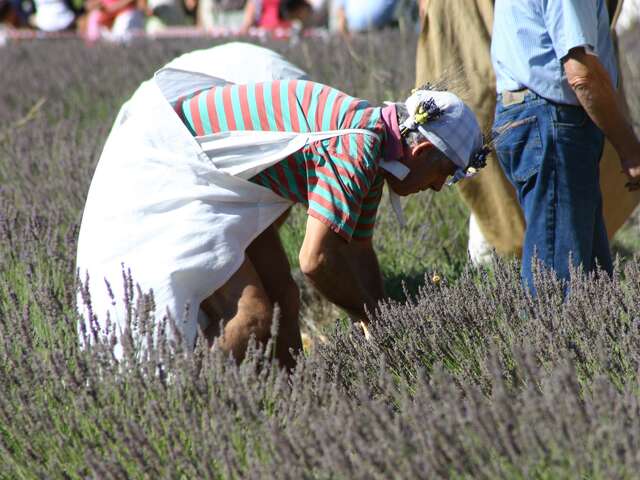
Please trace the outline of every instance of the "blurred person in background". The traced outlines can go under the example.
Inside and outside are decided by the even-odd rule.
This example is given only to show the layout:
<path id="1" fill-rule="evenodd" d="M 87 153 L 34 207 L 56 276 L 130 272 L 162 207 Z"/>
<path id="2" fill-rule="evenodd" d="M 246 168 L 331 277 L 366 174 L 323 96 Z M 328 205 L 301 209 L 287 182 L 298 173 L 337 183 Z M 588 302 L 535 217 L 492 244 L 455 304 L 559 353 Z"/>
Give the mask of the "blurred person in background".
<path id="1" fill-rule="evenodd" d="M 101 39 L 112 40 L 126 40 L 132 33 L 144 31 L 144 18 L 143 5 L 137 0 L 88 0 L 85 4 L 85 8 L 87 12 L 86 22 L 84 36 L 90 42 L 94 42 Z"/>
<path id="2" fill-rule="evenodd" d="M 3 24 L 15 28 L 29 27 L 29 18 L 34 12 L 34 6 L 32 2 L 20 0 L 0 0 L 0 28 Z"/>
<path id="3" fill-rule="evenodd" d="M 241 30 L 242 34 L 248 32 L 251 27 L 256 27 L 268 30 L 295 28 L 301 29 L 310 19 L 312 12 L 311 7 L 307 1 L 303 0 L 248 0 L 245 7 L 244 18 Z"/>
<path id="4" fill-rule="evenodd" d="M 532 262 L 534 255 L 563 280 L 569 280 L 571 264 L 591 273 L 598 266 L 611 275 L 613 267 L 606 226 L 604 222 L 600 178 L 600 161 L 606 136 L 620 157 L 620 167 L 627 177 L 627 188 L 632 191 L 640 190 L 640 143 L 617 99 L 618 73 L 606 2 L 602 0 L 545 2 L 541 0 L 496 0 L 491 50 L 493 66 L 497 76 L 496 89 L 498 93 L 494 131 L 505 131 L 496 146 L 497 156 L 505 173 L 514 186 L 518 200 L 523 210 L 526 224 L 522 260 L 523 282 L 534 292 Z"/>
<path id="5" fill-rule="evenodd" d="M 138 7 L 146 14 L 145 27 L 145 31 L 152 34 L 163 30 L 168 27 L 187 25 L 191 23 L 186 13 L 182 0 L 139 0 Z"/>
<path id="6" fill-rule="evenodd" d="M 406 31 L 419 33 L 421 25 L 420 20 L 420 9 L 418 0 L 398 0 L 395 12 L 395 16 L 399 29 Z"/>
<path id="7" fill-rule="evenodd" d="M 243 25 L 245 16 L 245 8 L 246 0 L 199 0 L 197 10 L 197 25 L 201 28 L 210 30 L 216 27 L 228 29 L 232 31 L 240 30 Z"/>
<path id="8" fill-rule="evenodd" d="M 456 181 L 482 167 L 486 153 L 477 120 L 469 108 L 450 92 L 418 89 L 406 101 L 376 107 L 330 87 L 303 79 L 304 73 L 274 53 L 258 47 L 237 43 L 189 54 L 173 61 L 140 87 L 120 111 L 94 174 L 83 215 L 78 244 L 77 265 L 81 281 L 88 282 L 91 310 L 87 310 L 88 298 L 79 298 L 79 307 L 90 328 L 80 335 L 103 334 L 111 321 L 119 337 L 127 331 L 127 307 L 118 303 L 125 295 L 122 277 L 128 270 L 143 291 L 153 290 L 156 324 L 167 314 L 172 315 L 187 345 L 193 347 L 199 324 L 210 342 L 241 361 L 251 336 L 264 343 L 270 338 L 275 304 L 281 310 L 275 355 L 282 365 L 291 368 L 301 348 L 299 322 L 299 294 L 277 230 L 292 205 L 299 202 L 307 208 L 307 224 L 299 257 L 300 267 L 309 282 L 357 322 L 368 322 L 366 310 L 372 311 L 385 294 L 372 238 L 384 183 L 388 183 L 391 199 L 429 189 L 439 190 L 447 180 Z"/>
<path id="9" fill-rule="evenodd" d="M 76 26 L 76 15 L 71 4 L 65 0 L 34 0 L 35 8 L 35 12 L 29 19 L 31 26 L 45 32 L 55 32 L 75 30 Z"/>
<path id="10" fill-rule="evenodd" d="M 495 110 L 495 75 L 491 64 L 490 51 L 491 32 L 493 21 L 494 0 L 419 0 L 422 29 L 417 46 L 416 69 L 416 86 L 428 82 L 442 82 L 465 100 L 477 115 L 485 133 L 491 131 Z M 491 260 L 491 249 L 504 256 L 520 255 L 524 233 L 524 218 L 516 198 L 514 188 L 505 176 L 494 154 L 489 154 L 485 168 L 474 178 L 460 182 L 458 190 L 463 200 L 471 211 L 469 227 L 469 253 L 473 263 L 483 263 Z"/>
<path id="11" fill-rule="evenodd" d="M 640 27 L 640 0 L 625 0 L 619 2 L 619 6 L 617 14 L 615 15 L 614 22 L 616 30 L 619 34 L 621 34 L 631 29 Z"/>
<path id="12" fill-rule="evenodd" d="M 5 26 L 13 27 L 14 28 L 19 26 L 19 20 L 18 13 L 15 9 L 13 4 L 8 0 L 0 0 L 0 30 Z"/>
<path id="13" fill-rule="evenodd" d="M 491 64 L 490 47 L 494 5 L 494 0 L 421 0 L 419 4 L 422 21 L 422 30 L 417 48 L 416 81 L 417 86 L 429 81 L 436 83 L 442 80 L 470 106 L 478 116 L 484 131 L 489 131 L 493 123 L 495 108 L 495 75 Z M 471 212 L 469 226 L 469 251 L 471 260 L 477 264 L 490 262 L 494 251 L 501 256 L 521 256 L 524 237 L 525 221 L 513 187 L 506 177 L 493 153 L 487 160 L 487 166 L 476 177 L 459 183 L 459 193 Z M 608 140 L 600 164 L 600 182 L 603 198 L 604 217 L 610 239 L 632 213 L 640 200 L 640 192 L 628 192 L 624 187 L 628 177 L 621 173 L 619 158 Z M 609 1 L 609 12 L 634 11 L 629 6 L 629 0 L 623 2 Z M 625 104 L 624 98 L 620 98 L 620 103 Z M 613 20 L 618 14 L 612 13 Z"/>
<path id="14" fill-rule="evenodd" d="M 378 29 L 382 28 L 389 25 L 394 21 L 395 10 L 399 0 L 333 0 L 334 14 L 336 18 L 336 27 L 338 31 L 345 34 L 351 32 L 361 32 Z"/>
<path id="15" fill-rule="evenodd" d="M 633 121 L 636 134 L 640 136 L 640 97 L 637 93 L 640 89 L 640 0 L 626 0 L 620 3 L 617 14 L 614 19 L 615 32 L 619 38 L 618 46 L 619 62 L 623 76 L 622 89 L 627 96 L 629 115 Z"/>
<path id="16" fill-rule="evenodd" d="M 329 16 L 330 0 L 307 0 L 307 2 L 311 8 L 311 14 L 309 19 L 307 23 L 311 26 L 318 27 L 328 27 Z"/>
<path id="17" fill-rule="evenodd" d="M 187 17 L 187 21 L 190 25 L 194 25 L 199 27 L 198 22 L 198 12 L 199 0 L 182 0 L 182 5 L 184 9 L 186 17 Z"/>

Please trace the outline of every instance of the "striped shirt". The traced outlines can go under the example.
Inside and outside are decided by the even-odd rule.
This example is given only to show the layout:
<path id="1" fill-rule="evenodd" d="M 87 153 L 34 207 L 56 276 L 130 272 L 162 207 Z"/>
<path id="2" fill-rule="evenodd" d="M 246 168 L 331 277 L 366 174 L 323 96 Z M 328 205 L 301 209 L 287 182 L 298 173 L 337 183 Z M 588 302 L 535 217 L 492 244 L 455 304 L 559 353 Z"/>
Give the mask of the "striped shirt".
<path id="1" fill-rule="evenodd" d="M 306 205 L 308 214 L 324 223 L 345 240 L 371 238 L 383 189 L 383 177 L 378 165 L 383 154 L 381 143 L 387 136 L 380 108 L 373 108 L 366 102 L 319 83 L 301 80 L 283 80 L 243 85 L 228 85 L 204 90 L 177 101 L 174 105 L 175 110 L 194 136 L 237 130 L 304 132 L 351 129 L 366 129 L 377 133 L 380 139 L 360 133 L 353 133 L 325 140 L 308 143 L 305 147 L 255 176 L 251 181 L 267 188 L 286 199 Z"/>

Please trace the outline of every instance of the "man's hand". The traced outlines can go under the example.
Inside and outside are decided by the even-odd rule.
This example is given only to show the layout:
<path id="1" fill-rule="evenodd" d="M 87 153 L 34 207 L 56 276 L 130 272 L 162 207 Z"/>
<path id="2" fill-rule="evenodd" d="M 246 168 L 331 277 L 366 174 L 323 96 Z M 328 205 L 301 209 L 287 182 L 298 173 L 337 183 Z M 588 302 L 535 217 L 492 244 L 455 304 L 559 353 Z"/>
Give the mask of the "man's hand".
<path id="1" fill-rule="evenodd" d="M 426 16 L 427 10 L 427 6 L 428 0 L 418 0 L 419 17 L 421 22 L 422 23 L 423 23 Z"/>
<path id="2" fill-rule="evenodd" d="M 249 30 L 254 24 L 256 16 L 256 5 L 254 0 L 248 0 L 246 3 L 243 15 L 243 20 L 241 25 L 239 29 L 239 34 L 243 35 L 247 34 Z"/>
<path id="3" fill-rule="evenodd" d="M 336 25 L 337 31 L 344 36 L 349 36 L 349 32 L 345 10 L 343 6 L 341 6 L 336 9 L 335 13 Z"/>
<path id="4" fill-rule="evenodd" d="M 640 144 L 618 101 L 615 89 L 607 72 L 597 57 L 586 52 L 584 48 L 576 48 L 571 50 L 564 60 L 564 67 L 568 82 L 574 91 L 581 105 L 594 122 L 603 132 L 615 148 L 621 160 L 622 169 L 628 176 L 631 181 L 627 185 L 630 190 L 640 189 Z"/>
<path id="5" fill-rule="evenodd" d="M 621 163 L 623 171 L 628 177 L 629 181 L 625 186 L 631 191 L 640 190 L 640 150 L 638 153 L 630 158 L 621 158 Z"/>
<path id="6" fill-rule="evenodd" d="M 301 270 L 312 284 L 330 301 L 346 311 L 354 322 L 362 321 L 368 323 L 365 307 L 372 311 L 384 296 L 381 277 L 376 256 L 370 241 L 354 241 L 347 243 L 322 222 L 309 215 L 304 241 L 299 256 Z"/>

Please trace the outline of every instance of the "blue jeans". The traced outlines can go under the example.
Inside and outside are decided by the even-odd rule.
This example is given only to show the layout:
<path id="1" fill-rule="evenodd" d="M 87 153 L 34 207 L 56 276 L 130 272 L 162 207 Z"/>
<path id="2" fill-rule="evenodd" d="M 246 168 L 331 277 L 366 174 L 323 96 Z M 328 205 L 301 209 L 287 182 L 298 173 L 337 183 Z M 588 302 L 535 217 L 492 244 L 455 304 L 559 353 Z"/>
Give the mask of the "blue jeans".
<path id="1" fill-rule="evenodd" d="M 494 126 L 494 135 L 498 135 L 496 143 L 497 156 L 506 175 L 515 188 L 526 222 L 522 264 L 522 277 L 526 286 L 533 292 L 532 261 L 535 256 L 548 267 L 553 269 L 560 279 L 569 280 L 569 258 L 574 266 L 581 266 L 587 272 L 593 271 L 597 265 L 611 275 L 612 260 L 602 212 L 602 199 L 599 183 L 599 163 L 604 144 L 604 135 L 592 121 L 582 107 L 554 104 L 533 93 L 527 93 L 522 102 L 504 106 L 502 95 L 498 96 Z"/>

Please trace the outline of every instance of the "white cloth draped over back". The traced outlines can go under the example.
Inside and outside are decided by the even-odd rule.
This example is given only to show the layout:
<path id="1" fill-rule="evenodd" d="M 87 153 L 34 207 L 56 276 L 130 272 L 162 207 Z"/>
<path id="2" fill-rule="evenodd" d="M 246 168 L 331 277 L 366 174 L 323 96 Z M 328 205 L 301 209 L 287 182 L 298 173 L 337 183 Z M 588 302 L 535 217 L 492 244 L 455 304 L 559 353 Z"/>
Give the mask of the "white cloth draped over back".
<path id="1" fill-rule="evenodd" d="M 303 77 L 305 73 L 270 50 L 246 44 L 236 43 L 183 55 L 157 72 L 154 79 L 144 82 L 119 112 L 95 171 L 87 198 L 78 241 L 77 266 L 82 283 L 88 278 L 93 312 L 102 331 L 106 328 L 107 316 L 120 333 L 126 325 L 123 271 L 130 273 L 143 292 L 153 289 L 156 321 L 160 320 L 169 312 L 179 326 L 188 345 L 193 345 L 196 336 L 200 303 L 226 282 L 241 265 L 250 242 L 276 220 L 292 203 L 268 189 L 248 181 L 255 174 L 300 149 L 309 141 L 354 132 L 349 130 L 313 134 L 285 132 L 233 132 L 194 138 L 171 107 L 171 102 L 184 95 L 218 85 Z M 78 309 L 87 318 L 84 302 L 78 298 Z M 114 353 L 119 358 L 123 351 L 118 343 Z M 113 301 L 105 282 L 109 283 L 114 297 Z M 368 131 L 357 132 L 376 135 Z"/>

